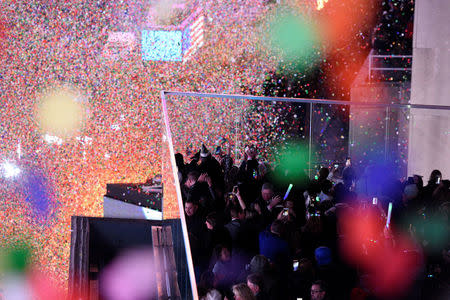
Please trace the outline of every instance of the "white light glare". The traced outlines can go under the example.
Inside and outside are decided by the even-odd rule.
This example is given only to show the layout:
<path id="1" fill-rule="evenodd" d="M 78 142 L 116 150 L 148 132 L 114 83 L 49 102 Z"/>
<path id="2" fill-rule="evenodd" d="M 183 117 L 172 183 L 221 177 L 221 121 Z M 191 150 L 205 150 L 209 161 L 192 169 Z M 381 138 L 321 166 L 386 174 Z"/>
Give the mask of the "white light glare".
<path id="1" fill-rule="evenodd" d="M 43 138 L 44 138 L 45 141 L 50 144 L 54 144 L 61 145 L 63 141 L 60 137 L 56 136 L 53 136 L 46 133 Z"/>
<path id="2" fill-rule="evenodd" d="M 3 175 L 5 178 L 10 178 L 15 177 L 20 174 L 21 170 L 15 165 L 9 162 L 2 163 Z"/>

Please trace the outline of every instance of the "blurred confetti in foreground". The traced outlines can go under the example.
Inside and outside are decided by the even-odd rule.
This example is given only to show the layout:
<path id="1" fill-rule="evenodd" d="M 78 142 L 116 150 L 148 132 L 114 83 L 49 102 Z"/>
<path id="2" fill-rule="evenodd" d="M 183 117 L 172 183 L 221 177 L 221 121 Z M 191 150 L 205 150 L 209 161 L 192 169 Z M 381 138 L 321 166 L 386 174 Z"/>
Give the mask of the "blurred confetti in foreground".
<path id="1" fill-rule="evenodd" d="M 299 183 L 305 181 L 305 172 L 308 167 L 307 161 L 308 155 L 308 147 L 301 142 L 291 142 L 279 150 L 279 155 L 280 159 L 279 166 L 275 171 L 275 176 L 277 180 L 281 183 L 286 184 L 292 184 Z"/>
<path id="2" fill-rule="evenodd" d="M 40 223 L 47 221 L 53 208 L 52 197 L 52 192 L 48 182 L 43 172 L 37 169 L 31 170 L 26 170 L 24 176 L 23 185 L 22 185 L 25 196 L 25 201 L 31 205 L 31 212 L 32 218 Z"/>
<path id="3" fill-rule="evenodd" d="M 312 20 L 305 16 L 300 14 L 295 14 L 293 9 L 286 7 L 282 7 L 270 18 L 267 26 L 268 28 L 267 45 L 273 54 L 281 58 L 281 62 L 290 63 L 297 71 L 301 71 L 314 65 L 320 57 L 320 48 L 321 46 L 317 29 Z"/>
<path id="4" fill-rule="evenodd" d="M 85 116 L 85 112 L 83 108 L 83 104 L 79 95 L 73 90 L 68 87 L 57 89 L 44 96 L 39 106 L 37 116 L 38 121 L 43 132 L 52 134 L 58 136 L 66 136 L 70 135 L 78 130 L 82 127 Z"/>
<path id="5" fill-rule="evenodd" d="M 101 278 L 102 286 L 100 287 L 102 296 L 109 300 L 124 300 L 147 299 L 152 298 L 156 293 L 156 283 L 155 279 L 156 272 L 153 259 L 153 250 L 150 248 L 128 250 L 120 255 L 108 266 L 102 271 Z"/>
<path id="6" fill-rule="evenodd" d="M 50 300 L 58 300 L 65 299 L 65 292 L 59 288 L 55 281 L 46 274 L 42 273 L 34 263 L 35 258 L 34 253 L 34 249 L 26 242 L 20 239 L 3 246 L 0 251 L 0 273 L 2 276 L 1 286 L 2 292 L 0 295 L 4 297 L 0 299 L 15 300 L 28 300 L 34 299 L 39 300 L 43 299 Z"/>
<path id="7" fill-rule="evenodd" d="M 32 292 L 27 280 L 26 273 L 29 269 L 30 264 L 32 257 L 32 250 L 28 244 L 19 240 L 3 246 L 0 251 L 0 274 L 2 274 L 2 286 L 4 299 L 13 299 L 22 300 L 31 299 Z"/>
<path id="8" fill-rule="evenodd" d="M 367 276 L 369 288 L 379 297 L 384 298 L 401 297 L 413 284 L 423 265 L 423 254 L 416 248 L 414 244 L 407 236 L 400 234 L 395 237 L 395 243 L 392 239 L 394 236 L 390 229 L 385 228 L 385 219 L 376 206 L 369 209 L 352 211 L 353 210 L 345 210 L 339 214 L 339 225 L 344 238 L 341 239 L 340 246 L 341 253 L 348 262 L 352 264 L 358 265 Z"/>
<path id="9" fill-rule="evenodd" d="M 14 241 L 6 245 L 2 245 L 0 253 L 0 270 L 5 272 L 14 273 L 25 273 L 31 261 L 32 257 L 32 250 L 30 246 L 25 242 L 18 240 L 19 241 Z"/>

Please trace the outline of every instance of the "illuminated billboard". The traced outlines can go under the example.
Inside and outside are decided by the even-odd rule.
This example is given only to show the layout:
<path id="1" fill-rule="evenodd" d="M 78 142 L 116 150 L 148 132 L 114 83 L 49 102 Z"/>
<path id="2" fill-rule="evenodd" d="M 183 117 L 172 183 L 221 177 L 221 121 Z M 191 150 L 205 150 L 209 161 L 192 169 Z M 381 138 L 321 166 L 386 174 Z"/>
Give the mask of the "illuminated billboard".
<path id="1" fill-rule="evenodd" d="M 142 30 L 142 50 L 143 60 L 162 61 L 181 61 L 183 57 L 182 48 L 182 32 L 177 30 L 175 31 L 153 30 Z"/>

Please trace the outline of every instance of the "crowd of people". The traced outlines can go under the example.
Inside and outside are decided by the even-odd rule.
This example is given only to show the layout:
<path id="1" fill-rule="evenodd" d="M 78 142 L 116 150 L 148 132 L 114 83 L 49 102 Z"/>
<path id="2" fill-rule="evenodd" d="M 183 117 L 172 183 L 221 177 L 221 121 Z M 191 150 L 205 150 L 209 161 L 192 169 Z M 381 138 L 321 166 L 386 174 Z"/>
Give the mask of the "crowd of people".
<path id="1" fill-rule="evenodd" d="M 186 162 L 180 152 L 175 155 L 184 204 L 185 216 L 198 290 L 200 299 L 426 299 L 433 297 L 448 297 L 450 273 L 449 223 L 450 205 L 450 181 L 444 180 L 440 171 L 433 170 L 426 185 L 419 174 L 402 181 L 393 179 L 382 166 L 371 166 L 365 169 L 373 176 L 358 175 L 350 159 L 329 167 L 322 167 L 313 179 L 309 179 L 304 170 L 296 170 L 287 166 L 272 166 L 259 160 L 255 146 L 246 146 L 241 164 L 235 163 L 232 157 L 221 152 L 219 147 L 213 154 L 204 146 Z"/>
<path id="2" fill-rule="evenodd" d="M 183 64 L 170 62 L 143 62 L 140 51 L 117 60 L 104 57 L 103 51 L 110 33 L 115 31 L 136 32 L 145 21 L 138 16 L 145 15 L 140 1 L 3 1 L 0 5 L 0 36 L 2 67 L 0 76 L 1 120 L 0 132 L 3 138 L 2 157 L 12 157 L 19 147 L 22 151 L 20 165 L 26 160 L 44 176 L 54 196 L 49 201 L 55 209 L 49 214 L 47 226 L 37 225 L 23 192 L 17 193 L 22 183 L 0 182 L 2 195 L 10 200 L 0 206 L 1 219 L 10 220 L 11 226 L 2 226 L 0 241 L 7 243 L 16 237 L 25 238 L 38 250 L 37 259 L 42 267 L 63 285 L 67 282 L 70 238 L 70 215 L 99 216 L 102 211 L 101 197 L 108 182 L 139 182 L 158 171 L 160 135 L 160 90 L 215 92 L 233 94 L 244 93 L 313 98 L 322 97 L 345 99 L 349 92 L 338 78 L 350 73 L 348 62 L 368 53 L 370 25 L 352 22 L 349 32 L 362 31 L 357 35 L 361 42 L 349 44 L 336 50 L 349 56 L 337 55 L 320 63 L 328 65 L 317 73 L 328 70 L 329 76 L 313 76 L 300 82 L 293 80 L 286 84 L 278 73 L 271 75 L 278 61 L 259 47 L 260 36 L 266 27 L 260 26 L 278 5 L 272 1 L 253 0 L 239 1 L 202 0 L 205 18 L 205 43 L 190 60 Z M 83 102 L 89 117 L 81 133 L 63 140 L 61 145 L 46 142 L 35 119 L 35 107 L 44 92 L 65 83 L 87 95 Z M 298 10 L 315 12 L 315 1 L 290 1 Z M 334 12 L 331 0 L 322 11 L 325 17 L 331 20 Z M 373 9 L 358 9 L 357 13 L 367 17 Z M 333 1 L 353 8 L 352 1 Z M 265 88 L 264 81 L 273 83 L 273 89 L 281 91 L 274 93 L 271 87 Z M 79 142 L 85 138 L 91 138 L 89 143 Z M 280 132 L 283 128 L 274 123 Z M 187 99 L 178 99 L 178 104 Z"/>

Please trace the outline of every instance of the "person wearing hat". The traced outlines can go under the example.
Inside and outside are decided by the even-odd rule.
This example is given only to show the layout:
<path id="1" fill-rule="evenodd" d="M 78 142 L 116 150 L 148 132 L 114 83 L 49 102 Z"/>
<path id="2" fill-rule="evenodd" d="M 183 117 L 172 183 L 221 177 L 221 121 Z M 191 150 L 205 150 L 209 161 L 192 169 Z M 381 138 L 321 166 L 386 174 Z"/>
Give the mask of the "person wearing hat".
<path id="1" fill-rule="evenodd" d="M 205 174 L 212 180 L 207 184 L 216 185 L 221 185 L 223 178 L 222 169 L 220 163 L 212 156 L 210 151 L 206 147 L 203 143 L 200 152 L 200 162 L 198 166 L 198 170 L 201 174 Z"/>

